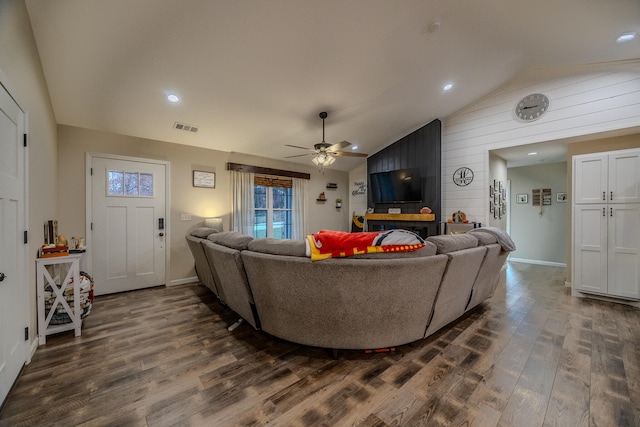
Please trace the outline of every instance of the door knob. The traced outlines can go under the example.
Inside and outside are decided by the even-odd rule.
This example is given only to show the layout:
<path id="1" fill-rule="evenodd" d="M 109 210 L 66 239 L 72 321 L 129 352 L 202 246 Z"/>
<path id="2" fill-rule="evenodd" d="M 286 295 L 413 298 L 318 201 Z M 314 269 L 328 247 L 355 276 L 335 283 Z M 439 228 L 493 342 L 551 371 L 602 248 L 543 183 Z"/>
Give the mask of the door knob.
<path id="1" fill-rule="evenodd" d="M 164 236 L 164 233 L 160 232 L 159 235 L 160 237 Z"/>
<path id="2" fill-rule="evenodd" d="M 7 277 L 4 273 L 0 272 L 0 282 L 2 282 L 5 278 L 6 277 Z"/>

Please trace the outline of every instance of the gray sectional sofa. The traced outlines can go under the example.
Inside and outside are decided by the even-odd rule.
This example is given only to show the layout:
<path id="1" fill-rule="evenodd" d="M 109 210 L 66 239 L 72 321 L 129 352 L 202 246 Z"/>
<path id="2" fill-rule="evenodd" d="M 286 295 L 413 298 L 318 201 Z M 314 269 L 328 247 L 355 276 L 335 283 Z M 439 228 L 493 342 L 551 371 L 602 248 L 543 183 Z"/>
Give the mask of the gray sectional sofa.
<path id="1" fill-rule="evenodd" d="M 414 252 L 366 254 L 343 258 L 313 261 L 305 257 L 305 240 L 256 239 L 234 232 L 213 232 L 198 228 L 186 238 L 193 254 L 199 280 L 248 323 L 276 337 L 302 344 L 333 349 L 374 349 L 401 345 L 427 337 L 462 315 L 493 295 L 510 248 L 486 230 L 476 229 L 473 233 L 427 237 L 425 247 Z"/>

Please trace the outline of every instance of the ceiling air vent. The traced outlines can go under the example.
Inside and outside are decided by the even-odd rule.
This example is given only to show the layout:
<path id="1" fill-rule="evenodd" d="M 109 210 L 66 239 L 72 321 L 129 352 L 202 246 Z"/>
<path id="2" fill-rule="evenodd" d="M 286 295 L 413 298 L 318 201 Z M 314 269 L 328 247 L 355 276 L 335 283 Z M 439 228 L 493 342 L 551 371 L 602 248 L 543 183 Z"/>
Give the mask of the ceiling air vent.
<path id="1" fill-rule="evenodd" d="M 198 132 L 198 127 L 196 126 L 178 122 L 174 122 L 174 128 L 180 130 L 186 131 L 189 132 L 194 132 L 192 133 Z"/>

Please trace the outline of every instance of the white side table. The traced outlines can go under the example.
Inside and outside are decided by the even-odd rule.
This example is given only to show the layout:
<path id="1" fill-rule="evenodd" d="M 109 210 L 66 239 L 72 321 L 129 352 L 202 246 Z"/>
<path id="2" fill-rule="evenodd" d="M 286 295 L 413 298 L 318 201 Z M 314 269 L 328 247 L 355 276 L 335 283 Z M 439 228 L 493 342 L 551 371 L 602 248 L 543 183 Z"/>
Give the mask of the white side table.
<path id="1" fill-rule="evenodd" d="M 80 336 L 82 321 L 81 315 L 82 311 L 80 304 L 80 279 L 79 275 L 81 254 L 71 254 L 67 256 L 48 258 L 36 258 L 37 276 L 38 327 L 39 345 L 45 344 L 47 335 L 70 330 L 75 330 L 75 336 Z M 71 322 L 58 325 L 49 325 L 59 305 L 63 307 L 71 319 Z M 49 312 L 45 317 L 45 288 L 49 283 L 56 297 Z M 64 293 L 73 279 L 73 303 L 73 310 L 65 299 Z M 66 270 L 65 278 L 60 283 L 60 288 L 56 284 L 55 278 L 61 278 L 61 274 Z M 54 276 L 46 266 L 53 266 Z"/>

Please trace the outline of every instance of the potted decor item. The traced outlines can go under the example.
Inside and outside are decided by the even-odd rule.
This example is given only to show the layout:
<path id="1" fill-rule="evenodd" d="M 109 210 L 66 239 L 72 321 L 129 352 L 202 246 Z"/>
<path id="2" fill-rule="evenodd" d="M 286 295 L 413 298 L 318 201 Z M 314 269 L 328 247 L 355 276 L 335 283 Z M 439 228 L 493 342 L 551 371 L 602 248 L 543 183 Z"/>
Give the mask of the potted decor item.
<path id="1" fill-rule="evenodd" d="M 336 201 L 336 208 L 341 208 L 342 206 L 342 200 L 341 198 L 337 198 Z"/>

